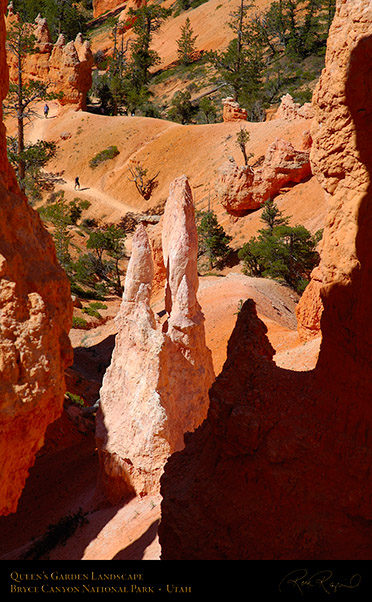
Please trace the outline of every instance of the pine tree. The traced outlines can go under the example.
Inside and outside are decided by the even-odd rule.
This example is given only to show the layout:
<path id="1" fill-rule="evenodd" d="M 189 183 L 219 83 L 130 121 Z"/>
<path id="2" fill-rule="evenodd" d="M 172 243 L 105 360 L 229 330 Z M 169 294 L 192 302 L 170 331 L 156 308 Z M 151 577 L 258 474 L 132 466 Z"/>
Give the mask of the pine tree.
<path id="1" fill-rule="evenodd" d="M 313 235 L 301 224 L 294 227 L 288 225 L 289 218 L 283 216 L 281 212 L 273 201 L 267 201 L 261 218 L 268 227 L 259 230 L 259 237 L 252 237 L 242 248 L 238 253 L 238 257 L 243 261 L 244 266 L 243 271 L 252 276 L 267 277 L 282 280 L 299 293 L 303 292 L 308 283 L 311 271 L 319 263 L 319 256 L 316 247 L 321 237 L 321 231 Z"/>
<path id="2" fill-rule="evenodd" d="M 195 51 L 195 43 L 198 36 L 193 35 L 194 31 L 193 31 L 189 17 L 187 17 L 184 26 L 181 27 L 181 36 L 177 43 L 178 49 L 177 51 L 180 63 L 184 65 L 189 65 L 192 61 L 193 54 Z"/>
<path id="3" fill-rule="evenodd" d="M 263 210 L 261 215 L 261 219 L 266 225 L 268 229 L 271 233 L 275 227 L 283 225 L 288 225 L 290 217 L 284 217 L 282 212 L 271 198 L 265 202 L 263 206 Z"/>
<path id="4" fill-rule="evenodd" d="M 171 13 L 171 11 L 156 4 L 151 4 L 143 7 L 135 11 L 131 9 L 128 16 L 135 19 L 132 29 L 137 36 L 131 48 L 131 55 L 126 73 L 127 103 L 130 110 L 134 110 L 138 106 L 147 102 L 151 95 L 149 88 L 150 79 L 151 79 L 150 69 L 160 61 L 159 55 L 153 50 L 150 47 L 153 36 L 158 30 Z"/>
<path id="5" fill-rule="evenodd" d="M 241 0 L 238 10 L 233 13 L 229 25 L 235 35 L 224 52 L 209 52 L 210 58 L 225 83 L 231 91 L 233 98 L 247 109 L 251 120 L 261 118 L 261 111 L 255 106 L 262 90 L 262 75 L 264 68 L 264 50 L 261 41 L 254 28 L 251 27 L 251 20 L 247 21 L 247 12 L 255 5 L 251 2 L 246 5 L 245 0 Z"/>
<path id="6" fill-rule="evenodd" d="M 34 34 L 30 34 L 28 26 L 21 21 L 13 23 L 7 33 L 6 44 L 7 50 L 16 58 L 17 74 L 17 82 L 10 82 L 8 95 L 4 101 L 4 113 L 16 117 L 17 121 L 17 147 L 16 151 L 17 159 L 17 174 L 20 187 L 23 191 L 25 187 L 26 164 L 24 132 L 25 120 L 36 114 L 33 108 L 33 103 L 39 100 L 49 100 L 57 98 L 62 95 L 50 93 L 48 83 L 33 80 L 28 82 L 24 82 L 24 61 L 27 55 L 34 51 L 36 40 Z"/>
<path id="7" fill-rule="evenodd" d="M 246 149 L 246 145 L 250 139 L 250 135 L 244 127 L 241 127 L 239 131 L 236 136 L 236 144 L 240 149 L 243 155 L 245 165 L 248 165 L 248 161 L 253 155 L 251 152 L 248 156 Z"/>
<path id="8" fill-rule="evenodd" d="M 217 264 L 223 265 L 231 251 L 229 244 L 232 238 L 232 237 L 226 234 L 223 228 L 218 222 L 216 214 L 212 211 L 208 210 L 209 211 L 203 211 L 198 213 L 197 217 L 199 224 L 197 228 L 198 232 L 199 248 L 199 256 L 204 254 L 208 255 L 210 270 Z"/>

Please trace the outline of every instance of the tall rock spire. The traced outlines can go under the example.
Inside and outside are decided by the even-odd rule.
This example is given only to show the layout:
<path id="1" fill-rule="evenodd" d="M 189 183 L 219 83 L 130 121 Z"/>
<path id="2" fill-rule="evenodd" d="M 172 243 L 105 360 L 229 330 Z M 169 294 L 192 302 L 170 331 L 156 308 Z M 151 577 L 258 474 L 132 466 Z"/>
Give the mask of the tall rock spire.
<path id="1" fill-rule="evenodd" d="M 139 225 L 133 238 L 132 253 L 127 272 L 122 303 L 117 319 L 118 333 L 110 367 L 105 374 L 100 395 L 101 402 L 97 420 L 96 438 L 100 456 L 101 471 L 99 489 L 113 504 L 133 495 L 142 495 L 158 491 L 160 478 L 165 463 L 170 454 L 183 448 L 183 436 L 186 431 L 194 430 L 206 417 L 208 404 L 208 390 L 214 379 L 211 354 L 205 343 L 204 319 L 196 297 L 198 282 L 196 262 L 197 250 L 197 239 L 191 190 L 185 176 L 172 183 L 164 217 L 163 246 L 164 261 L 167 267 L 166 308 L 169 316 L 163 327 L 156 320 L 150 306 L 150 301 L 154 269 L 151 248 L 144 225 Z"/>

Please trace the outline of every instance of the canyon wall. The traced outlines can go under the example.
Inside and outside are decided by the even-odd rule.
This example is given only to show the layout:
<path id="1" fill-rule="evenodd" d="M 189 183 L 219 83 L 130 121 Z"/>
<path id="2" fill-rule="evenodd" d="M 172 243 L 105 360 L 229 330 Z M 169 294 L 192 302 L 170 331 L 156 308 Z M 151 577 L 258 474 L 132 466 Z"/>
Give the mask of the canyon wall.
<path id="1" fill-rule="evenodd" d="M 23 78 L 24 82 L 35 80 L 50 83 L 50 92 L 63 94 L 59 102 L 63 105 L 75 105 L 77 109 L 86 109 L 86 96 L 92 85 L 93 56 L 90 47 L 90 43 L 79 34 L 75 40 L 67 43 L 63 35 L 59 36 L 57 42 L 53 45 L 46 20 L 38 16 L 33 24 L 29 24 L 29 30 L 35 37 L 35 52 L 26 55 L 23 60 Z M 18 67 L 15 55 L 8 51 L 7 56 L 10 81 L 17 82 L 18 74 Z M 6 28 L 9 32 L 13 25 L 19 21 L 18 15 L 14 13 L 10 4 L 6 19 Z"/>
<path id="2" fill-rule="evenodd" d="M 163 559 L 370 559 L 372 552 L 371 505 L 372 486 L 370 481 L 372 416 L 371 402 L 372 306 L 370 291 L 372 268 L 370 236 L 372 222 L 371 179 L 372 102 L 370 69 L 372 50 L 372 5 L 366 0 L 337 0 L 336 12 L 329 36 L 325 67 L 314 95 L 315 118 L 312 129 L 312 167 L 327 195 L 328 211 L 321 252 L 321 263 L 314 276 L 319 288 L 323 307 L 320 320 L 322 341 L 318 362 L 314 370 L 304 373 L 280 369 L 273 362 L 263 326 L 258 320 L 252 303 L 248 301 L 242 308 L 228 346 L 228 356 L 222 371 L 211 389 L 208 417 L 195 433 L 188 436 L 184 450 L 170 457 L 161 481 L 162 515 L 159 533 Z"/>
<path id="3" fill-rule="evenodd" d="M 197 300 L 198 281 L 197 266 L 197 236 L 191 190 L 186 177 L 180 177 L 171 184 L 163 220 L 162 251 L 166 271 L 165 304 L 166 320 L 162 324 L 153 314 L 150 304 L 154 275 L 153 256 L 147 233 L 143 225 L 138 226 L 132 242 L 132 253 L 127 272 L 122 303 L 116 320 L 118 332 L 110 366 L 106 372 L 100 393 L 100 409 L 97 415 L 96 437 L 101 469 L 98 492 L 113 504 L 136 495 L 158 492 L 160 478 L 166 460 L 170 454 L 183 448 L 185 432 L 194 430 L 206 417 L 209 400 L 207 393 L 214 379 L 211 354 L 205 343 L 204 318 Z"/>
<path id="4" fill-rule="evenodd" d="M 72 320 L 72 307 L 69 284 L 67 278 L 57 262 L 53 241 L 43 225 L 37 213 L 28 205 L 27 200 L 19 191 L 14 174 L 7 161 L 5 129 L 1 118 L 0 135 L 0 370 L 0 513 L 5 515 L 15 511 L 30 468 L 34 462 L 36 453 L 43 444 L 44 433 L 48 425 L 58 417 L 62 411 L 64 392 L 64 370 L 72 361 L 72 351 L 68 335 Z M 0 101 L 7 95 L 8 73 L 5 52 L 5 2 L 0 1 Z"/>

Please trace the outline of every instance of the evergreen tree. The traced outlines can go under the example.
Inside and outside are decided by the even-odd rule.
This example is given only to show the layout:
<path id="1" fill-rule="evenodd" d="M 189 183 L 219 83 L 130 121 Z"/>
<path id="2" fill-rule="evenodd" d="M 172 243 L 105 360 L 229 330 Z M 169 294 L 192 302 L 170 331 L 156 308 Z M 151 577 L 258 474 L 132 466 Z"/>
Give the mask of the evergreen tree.
<path id="1" fill-rule="evenodd" d="M 263 49 L 259 37 L 254 29 L 250 27 L 250 20 L 247 24 L 247 11 L 253 7 L 253 3 L 245 4 L 245 0 L 241 0 L 239 9 L 233 13 L 229 26 L 234 31 L 235 35 L 224 52 L 209 52 L 209 57 L 230 90 L 235 101 L 246 107 L 252 120 L 256 117 L 257 110 L 254 106 L 256 100 L 260 97 L 262 86 L 262 75 L 264 67 L 263 58 Z"/>
<path id="2" fill-rule="evenodd" d="M 217 116 L 217 111 L 215 105 L 209 97 L 205 96 L 205 97 L 201 99 L 198 106 L 199 110 L 197 120 L 198 123 L 215 123 Z"/>
<path id="3" fill-rule="evenodd" d="M 18 168 L 20 161 L 24 166 L 25 175 L 23 181 L 23 186 L 30 203 L 40 199 L 42 190 L 50 188 L 51 184 L 47 176 L 42 170 L 46 165 L 56 154 L 57 147 L 55 142 L 39 141 L 34 144 L 27 143 L 21 156 L 18 153 L 18 142 L 16 137 L 7 137 L 7 151 L 8 159 L 15 170 L 19 180 Z"/>
<path id="4" fill-rule="evenodd" d="M 78 33 L 85 33 L 87 29 L 87 24 L 91 16 L 91 8 L 88 3 L 76 3 L 69 0 L 13 0 L 14 8 L 14 12 L 18 12 L 24 22 L 32 23 L 38 14 L 47 19 L 48 25 L 52 39 L 55 42 L 61 33 L 65 35 L 67 40 L 71 40 L 75 38 Z"/>
<path id="5" fill-rule="evenodd" d="M 199 256 L 205 253 L 208 257 L 210 269 L 212 269 L 216 264 L 223 265 L 231 251 L 229 244 L 232 238 L 232 237 L 226 234 L 223 228 L 218 222 L 216 214 L 212 211 L 208 210 L 197 214 L 198 225 L 197 229 L 198 233 L 199 248 L 198 252 Z"/>
<path id="6" fill-rule="evenodd" d="M 168 118 L 179 123 L 185 124 L 190 122 L 197 110 L 197 108 L 192 105 L 191 100 L 191 94 L 187 89 L 185 92 L 177 91 L 174 95 L 171 102 L 171 107 L 168 113 Z"/>
<path id="7" fill-rule="evenodd" d="M 177 51 L 180 63 L 184 65 L 187 65 L 191 63 L 193 54 L 195 51 L 195 43 L 198 36 L 194 36 L 193 31 L 189 17 L 187 17 L 184 26 L 181 27 L 181 35 L 180 39 L 176 42 L 178 47 Z"/>
<path id="8" fill-rule="evenodd" d="M 143 7 L 135 11 L 132 8 L 129 12 L 129 17 L 135 19 L 132 30 L 136 34 L 136 38 L 131 48 L 131 55 L 126 73 L 126 97 L 128 106 L 130 111 L 134 110 L 135 108 L 148 102 L 151 95 L 149 88 L 150 79 L 151 79 L 150 69 L 160 61 L 159 55 L 153 50 L 150 47 L 153 36 L 159 29 L 164 21 L 171 13 L 171 9 L 166 9 L 156 4 L 151 4 Z"/>
<path id="9" fill-rule="evenodd" d="M 287 225 L 289 221 L 290 217 L 284 217 L 282 211 L 280 211 L 278 207 L 271 198 L 264 203 L 263 210 L 261 215 L 261 219 L 266 225 L 270 233 L 272 233 L 274 228 L 278 226 Z"/>
<path id="10" fill-rule="evenodd" d="M 239 131 L 236 136 L 236 143 L 237 145 L 240 149 L 243 155 L 245 165 L 248 165 L 248 160 L 254 155 L 251 153 L 247 156 L 246 145 L 250 138 L 250 135 L 244 127 L 241 127 Z"/>
<path id="11" fill-rule="evenodd" d="M 244 272 L 252 276 L 268 277 L 282 280 L 299 293 L 302 293 L 308 283 L 311 271 L 319 263 L 319 255 L 316 248 L 321 236 L 320 231 L 313 235 L 301 224 L 291 228 L 288 224 L 289 218 L 284 217 L 273 201 L 267 201 L 261 218 L 268 227 L 259 230 L 259 235 L 250 239 L 238 253 L 238 257 L 244 262 Z"/>
<path id="12" fill-rule="evenodd" d="M 17 121 L 17 147 L 14 154 L 17 158 L 17 173 L 20 189 L 25 190 L 26 163 L 24 134 L 25 120 L 29 119 L 36 114 L 33 108 L 33 104 L 39 100 L 49 100 L 57 98 L 61 96 L 50 92 L 48 83 L 33 80 L 25 83 L 23 74 L 25 57 L 33 52 L 35 48 L 35 36 L 29 32 L 29 27 L 21 21 L 12 23 L 11 28 L 7 31 L 6 44 L 7 50 L 15 56 L 17 68 L 17 82 L 10 82 L 8 94 L 4 102 L 4 113 L 16 117 Z"/>
<path id="13" fill-rule="evenodd" d="M 87 242 L 87 249 L 92 250 L 96 256 L 97 262 L 95 266 L 95 271 L 98 276 L 106 281 L 115 288 L 118 294 L 122 294 L 122 288 L 120 280 L 119 261 L 124 257 L 125 249 L 124 245 L 126 234 L 124 230 L 115 224 L 111 224 L 107 228 L 95 230 L 91 233 Z M 104 252 L 108 255 L 111 261 L 104 260 Z M 112 281 L 109 276 L 112 271 L 114 274 L 114 278 Z"/>

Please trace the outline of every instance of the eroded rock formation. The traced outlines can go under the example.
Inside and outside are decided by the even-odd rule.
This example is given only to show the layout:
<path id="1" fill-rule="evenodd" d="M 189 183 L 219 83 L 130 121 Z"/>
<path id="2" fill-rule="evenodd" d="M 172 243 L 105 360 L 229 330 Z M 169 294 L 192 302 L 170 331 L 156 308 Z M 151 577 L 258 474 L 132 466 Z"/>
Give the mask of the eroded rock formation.
<path id="1" fill-rule="evenodd" d="M 238 102 L 234 101 L 233 97 L 229 97 L 222 100 L 223 106 L 223 121 L 226 122 L 240 121 L 242 120 L 247 121 L 247 113 L 246 109 L 241 108 Z"/>
<path id="2" fill-rule="evenodd" d="M 306 103 L 302 106 L 298 103 L 296 103 L 290 94 L 285 94 L 281 99 L 281 103 L 272 118 L 273 119 L 295 120 L 298 119 L 312 119 L 314 115 L 313 107 L 311 103 Z"/>
<path id="3" fill-rule="evenodd" d="M 211 404 L 207 419 L 199 429 L 188 437 L 185 449 L 168 460 L 162 480 L 162 519 L 159 531 L 163 559 L 369 559 L 372 553 L 370 468 L 372 459 L 370 436 L 372 424 L 371 393 L 372 313 L 370 289 L 372 266 L 370 239 L 372 216 L 371 188 L 372 160 L 370 150 L 372 135 L 370 81 L 370 59 L 372 52 L 372 5 L 365 0 L 338 0 L 334 19 L 329 36 L 325 67 L 314 96 L 315 118 L 312 153 L 313 166 L 328 196 L 329 211 L 324 233 L 320 267 L 317 273 L 324 308 L 321 319 L 322 343 L 316 369 L 307 373 L 296 373 L 276 367 L 267 355 L 258 351 L 266 347 L 253 308 L 247 304 L 240 313 L 229 344 L 227 360 L 210 393 Z"/>
<path id="4" fill-rule="evenodd" d="M 143 495 L 157 490 L 165 461 L 172 452 L 182 449 L 184 433 L 195 429 L 206 417 L 208 402 L 207 392 L 214 378 L 211 354 L 205 343 L 204 318 L 197 300 L 198 279 L 196 263 L 197 259 L 197 236 L 191 191 L 186 177 L 180 177 L 171 184 L 163 221 L 163 254 L 167 277 L 165 296 L 165 309 L 169 317 L 163 325 L 156 321 L 150 306 L 154 270 L 152 252 L 144 225 L 139 225 L 133 239 L 133 249 L 127 273 L 122 303 L 117 319 L 118 333 L 110 367 L 106 372 L 100 394 L 101 401 L 96 435 L 101 467 L 99 490 L 113 503 L 136 494 Z"/>
<path id="5" fill-rule="evenodd" d="M 0 277 L 0 437 L 0 514 L 8 514 L 15 511 L 30 468 L 34 462 L 36 453 L 42 445 L 47 426 L 61 414 L 65 390 L 64 381 L 64 370 L 72 360 L 72 351 L 68 336 L 72 320 L 72 305 L 68 280 L 57 262 L 52 239 L 44 227 L 37 213 L 28 204 L 26 199 L 19 191 L 13 172 L 7 163 L 5 130 L 1 121 L 0 138 Z M 4 19 L 5 3 L 1 0 L 0 5 L 0 101 L 6 96 L 8 83 L 8 72 L 5 60 L 5 26 Z"/>
<path id="6" fill-rule="evenodd" d="M 30 31 L 35 37 L 35 52 L 26 55 L 23 60 L 23 81 L 38 80 L 50 83 L 50 91 L 56 93 L 64 92 L 59 102 L 63 105 L 69 104 L 76 105 L 77 110 L 86 108 L 86 96 L 92 85 L 92 77 L 93 57 L 89 42 L 84 40 L 79 33 L 75 40 L 67 43 L 63 35 L 59 37 L 55 45 L 53 45 L 46 20 L 38 16 L 33 24 L 29 24 Z M 16 82 L 18 75 L 18 69 L 16 57 L 9 51 L 6 56 L 9 67 L 10 80 Z M 6 20 L 6 29 L 10 30 L 13 24 L 19 21 L 19 16 L 14 13 L 10 4 Z"/>
<path id="7" fill-rule="evenodd" d="M 309 150 L 296 150 L 291 143 L 281 139 L 276 139 L 268 148 L 262 164 L 259 168 L 255 169 L 247 165 L 240 167 L 233 161 L 229 160 L 219 169 L 219 179 L 216 185 L 216 189 L 219 200 L 229 214 L 240 217 L 246 215 L 249 211 L 257 209 L 267 200 L 276 196 L 282 188 L 290 183 L 297 183 L 306 179 L 311 173 Z"/>
<path id="8" fill-rule="evenodd" d="M 321 270 L 318 265 L 312 272 L 310 281 L 299 301 L 296 308 L 297 326 L 299 337 L 301 341 L 307 341 L 319 336 L 321 332 L 321 318 L 323 311 L 323 305 L 321 297 L 322 279 Z"/>

